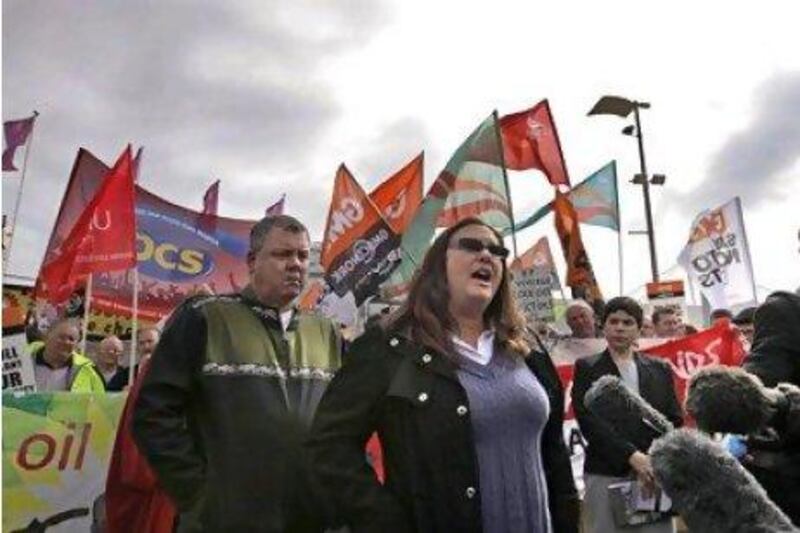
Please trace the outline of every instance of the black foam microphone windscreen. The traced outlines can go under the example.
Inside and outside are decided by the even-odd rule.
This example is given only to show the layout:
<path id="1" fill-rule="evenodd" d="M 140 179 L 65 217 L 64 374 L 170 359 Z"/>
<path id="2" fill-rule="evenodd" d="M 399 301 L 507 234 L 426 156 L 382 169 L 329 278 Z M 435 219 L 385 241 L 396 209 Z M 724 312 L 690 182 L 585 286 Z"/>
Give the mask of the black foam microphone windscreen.
<path id="1" fill-rule="evenodd" d="M 680 513 L 690 531 L 726 533 L 773 533 L 798 532 L 787 516 L 770 500 L 764 490 L 750 473 L 746 471 L 736 459 L 707 437 L 695 430 L 681 429 L 671 432 L 653 442 L 649 451 L 656 480 L 673 502 L 673 508 Z"/>
<path id="2" fill-rule="evenodd" d="M 689 383 L 685 405 L 686 409 L 696 420 L 699 428 L 711 432 L 723 432 L 739 434 L 747 434 L 757 432 L 768 424 L 786 398 L 779 390 L 765 388 L 757 377 L 740 368 L 717 365 L 703 368 L 692 376 Z"/>
<path id="3" fill-rule="evenodd" d="M 584 398 L 584 403 L 588 410 L 608 423 L 613 427 L 623 436 L 633 440 L 643 433 L 659 436 L 673 429 L 672 423 L 640 396 L 629 390 L 617 376 L 608 375 L 600 377 L 590 388 Z"/>

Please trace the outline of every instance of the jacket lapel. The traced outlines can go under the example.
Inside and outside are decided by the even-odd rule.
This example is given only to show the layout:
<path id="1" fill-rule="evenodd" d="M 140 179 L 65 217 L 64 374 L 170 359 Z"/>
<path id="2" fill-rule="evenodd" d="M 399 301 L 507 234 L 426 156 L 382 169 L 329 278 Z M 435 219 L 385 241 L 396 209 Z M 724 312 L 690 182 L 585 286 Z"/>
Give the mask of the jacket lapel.
<path id="1" fill-rule="evenodd" d="M 411 341 L 399 334 L 394 334 L 389 337 L 389 343 L 395 351 L 412 360 L 417 367 L 435 373 L 453 381 L 457 381 L 456 370 L 455 364 L 447 357 L 434 350 L 418 344 Z"/>
<path id="2" fill-rule="evenodd" d="M 621 378 L 621 375 L 617 366 L 614 362 L 612 358 L 608 349 L 606 349 L 602 354 L 599 362 L 598 363 L 598 377 L 604 375 L 613 375 Z"/>
<path id="3" fill-rule="evenodd" d="M 643 398 L 653 398 L 653 381 L 651 378 L 650 366 L 648 363 L 640 354 L 636 353 L 634 356 L 638 375 L 639 385 L 639 395 Z"/>

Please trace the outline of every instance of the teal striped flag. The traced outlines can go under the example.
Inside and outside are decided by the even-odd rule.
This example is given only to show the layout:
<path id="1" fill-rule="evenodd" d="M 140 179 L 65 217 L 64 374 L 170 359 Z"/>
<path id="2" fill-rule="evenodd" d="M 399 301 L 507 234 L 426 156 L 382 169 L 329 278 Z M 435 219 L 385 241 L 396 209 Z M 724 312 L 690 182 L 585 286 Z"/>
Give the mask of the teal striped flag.
<path id="1" fill-rule="evenodd" d="M 589 176 L 569 192 L 568 196 L 578 215 L 579 222 L 586 224 L 605 227 L 616 231 L 620 230 L 616 165 L 616 161 L 611 161 L 603 167 Z M 531 226 L 552 211 L 553 205 L 552 201 L 525 219 L 515 224 L 516 232 Z M 505 234 L 511 234 L 507 230 Z"/>
<path id="2" fill-rule="evenodd" d="M 446 228 L 467 217 L 477 217 L 504 233 L 511 230 L 511 213 L 503 166 L 503 156 L 497 121 L 497 113 L 495 112 L 481 123 L 455 152 L 428 192 L 402 237 L 403 260 L 400 266 L 384 286 L 384 295 L 392 295 L 403 291 L 430 245 L 436 228 Z"/>

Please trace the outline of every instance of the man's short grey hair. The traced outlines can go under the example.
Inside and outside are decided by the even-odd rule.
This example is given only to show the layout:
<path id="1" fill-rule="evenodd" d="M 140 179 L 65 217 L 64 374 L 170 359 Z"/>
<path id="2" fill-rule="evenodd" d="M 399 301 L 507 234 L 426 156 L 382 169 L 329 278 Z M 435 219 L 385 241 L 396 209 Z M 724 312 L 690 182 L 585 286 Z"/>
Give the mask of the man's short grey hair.
<path id="1" fill-rule="evenodd" d="M 568 305 L 566 310 L 568 311 L 573 308 L 578 307 L 584 308 L 588 310 L 594 314 L 594 310 L 589 303 L 582 299 L 578 299 L 570 302 Z"/>
<path id="2" fill-rule="evenodd" d="M 269 232 L 274 228 L 278 228 L 293 233 L 304 233 L 308 236 L 308 230 L 299 220 L 289 215 L 271 215 L 263 218 L 252 227 L 250 234 L 250 242 L 248 256 L 252 256 L 256 254 L 260 251 Z"/>
<path id="3" fill-rule="evenodd" d="M 46 337 L 57 328 L 64 324 L 68 324 L 68 325 L 77 329 L 79 337 L 82 333 L 81 323 L 79 319 L 75 317 L 61 316 L 50 323 L 45 332 L 44 332 Z"/>

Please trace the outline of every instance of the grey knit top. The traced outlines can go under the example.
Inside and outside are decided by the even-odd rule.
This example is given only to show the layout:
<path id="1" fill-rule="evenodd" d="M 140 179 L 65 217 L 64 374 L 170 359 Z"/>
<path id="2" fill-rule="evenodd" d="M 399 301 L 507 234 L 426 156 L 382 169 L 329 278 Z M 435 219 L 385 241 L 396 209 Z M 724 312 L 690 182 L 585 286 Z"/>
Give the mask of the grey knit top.
<path id="1" fill-rule="evenodd" d="M 551 522 L 548 509 L 547 490 L 541 455 L 541 436 L 549 415 L 550 406 L 546 392 L 532 372 L 521 359 L 506 355 L 497 349 L 486 366 L 459 355 L 460 367 L 456 374 L 468 397 L 475 449 L 478 462 L 483 529 L 484 533 L 551 533 Z"/>

